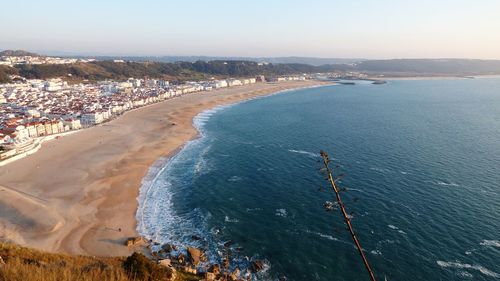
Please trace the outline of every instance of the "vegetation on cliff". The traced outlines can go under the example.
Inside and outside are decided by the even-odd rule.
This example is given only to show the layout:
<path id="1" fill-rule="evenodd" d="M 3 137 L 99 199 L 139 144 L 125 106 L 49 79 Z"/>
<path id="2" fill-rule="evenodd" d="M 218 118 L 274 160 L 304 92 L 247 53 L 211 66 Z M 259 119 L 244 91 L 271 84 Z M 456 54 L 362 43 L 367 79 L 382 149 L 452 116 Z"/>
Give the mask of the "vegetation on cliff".
<path id="1" fill-rule="evenodd" d="M 262 74 L 267 75 L 280 75 L 304 73 L 309 73 L 314 71 L 315 67 L 307 65 L 295 64 L 260 65 L 254 62 L 240 61 L 214 61 L 208 62 L 198 61 L 193 63 L 189 62 L 166 63 L 156 62 L 129 62 L 97 61 L 96 62 L 67 64 L 61 65 L 52 64 L 30 65 L 17 65 L 10 70 L 11 74 L 16 74 L 29 79 L 44 79 L 58 77 L 65 77 L 75 79 L 94 81 L 109 79 L 122 80 L 132 77 L 140 78 L 144 77 L 155 78 L 160 78 L 170 80 L 193 80 L 206 79 L 212 77 L 234 77 L 253 76 Z"/>
<path id="2" fill-rule="evenodd" d="M 128 257 L 106 257 L 76 256 L 61 254 L 54 254 L 26 248 L 10 244 L 0 243 L 0 281 L 42 281 L 71 280 L 86 281 L 95 280 L 118 281 L 136 281 L 171 280 L 172 276 L 172 269 L 159 265 L 140 254 L 135 253 Z M 185 274 L 177 274 L 175 280 L 194 280 Z"/>

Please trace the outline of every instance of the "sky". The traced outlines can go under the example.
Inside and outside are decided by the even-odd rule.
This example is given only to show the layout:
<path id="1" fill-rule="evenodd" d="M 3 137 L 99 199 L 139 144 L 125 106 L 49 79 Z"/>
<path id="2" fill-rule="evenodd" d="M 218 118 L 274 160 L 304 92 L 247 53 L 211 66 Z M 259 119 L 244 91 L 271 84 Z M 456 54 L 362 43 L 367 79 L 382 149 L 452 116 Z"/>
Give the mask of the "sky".
<path id="1" fill-rule="evenodd" d="M 0 31 L 0 49 L 22 49 L 47 54 L 124 55 L 192 55 L 262 57 L 291 56 L 382 59 L 387 58 L 463 58 L 500 59 L 500 0 L 352 0 L 186 0 L 181 1 L 157 0 L 24 0 L 8 1 L 1 2 Z"/>

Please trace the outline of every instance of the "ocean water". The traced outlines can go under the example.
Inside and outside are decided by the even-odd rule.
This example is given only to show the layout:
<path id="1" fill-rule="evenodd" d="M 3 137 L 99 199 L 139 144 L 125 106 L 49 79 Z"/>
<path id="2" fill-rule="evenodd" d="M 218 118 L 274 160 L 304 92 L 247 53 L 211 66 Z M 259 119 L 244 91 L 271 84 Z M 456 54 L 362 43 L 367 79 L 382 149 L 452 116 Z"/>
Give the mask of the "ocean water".
<path id="1" fill-rule="evenodd" d="M 253 277 L 262 280 L 274 280 L 285 275 L 288 280 L 369 280 L 339 212 L 326 212 L 323 207 L 324 201 L 334 201 L 334 194 L 328 189 L 323 175 L 319 173 L 319 150 L 328 151 L 339 173 L 345 174 L 339 185 L 348 189 L 342 194 L 347 210 L 353 213 L 352 222 L 378 280 L 500 280 L 500 78 L 482 79 L 401 81 L 392 81 L 384 85 L 340 85 L 298 90 L 218 108 L 200 114 L 194 121 L 201 134 L 200 138 L 190 142 L 175 157 L 159 161 L 145 178 L 139 199 L 138 228 L 141 233 L 158 242 L 203 247 L 214 262 L 222 255 L 223 243 L 229 240 L 240 250 L 235 258 L 242 267 L 250 259 L 264 259 L 268 266 L 265 272 Z M 192 240 L 193 235 L 201 236 L 203 240 Z"/>

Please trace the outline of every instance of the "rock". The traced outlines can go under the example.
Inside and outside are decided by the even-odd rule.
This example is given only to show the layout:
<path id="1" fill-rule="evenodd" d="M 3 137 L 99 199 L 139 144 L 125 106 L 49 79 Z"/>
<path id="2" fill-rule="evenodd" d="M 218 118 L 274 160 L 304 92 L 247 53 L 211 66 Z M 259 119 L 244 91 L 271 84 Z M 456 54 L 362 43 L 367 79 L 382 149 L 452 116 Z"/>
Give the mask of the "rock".
<path id="1" fill-rule="evenodd" d="M 167 243 L 167 244 L 162 245 L 160 250 L 159 253 L 159 254 L 163 255 L 167 255 L 171 253 L 174 249 L 173 245 Z"/>
<path id="2" fill-rule="evenodd" d="M 202 237 L 196 235 L 192 235 L 191 237 L 193 241 L 194 240 L 197 241 L 202 239 Z"/>
<path id="3" fill-rule="evenodd" d="M 262 271 L 264 268 L 264 262 L 260 260 L 256 260 L 252 262 L 250 266 L 250 270 L 255 273 Z"/>
<path id="4" fill-rule="evenodd" d="M 220 268 L 219 264 L 212 264 L 208 269 L 207 271 L 215 274 L 216 275 L 220 274 Z"/>
<path id="5" fill-rule="evenodd" d="M 172 266 L 171 264 L 171 260 L 169 259 L 163 259 L 159 261 L 159 265 L 166 267 L 170 267 Z"/>
<path id="6" fill-rule="evenodd" d="M 135 246 L 139 245 L 143 245 L 147 244 L 146 240 L 142 237 L 138 236 L 139 237 L 133 237 L 127 238 L 126 243 L 125 243 L 127 247 Z"/>
<path id="7" fill-rule="evenodd" d="M 163 250 L 167 252 L 173 251 L 172 250 L 172 245 L 168 243 L 167 243 L 161 246 L 162 251 Z"/>
<path id="8" fill-rule="evenodd" d="M 127 238 L 126 242 L 125 243 L 126 246 L 129 247 L 133 246 L 134 242 L 134 238 Z"/>
<path id="9" fill-rule="evenodd" d="M 214 281 L 216 277 L 216 274 L 210 272 L 206 272 L 205 275 L 205 280 L 208 281 Z"/>
<path id="10" fill-rule="evenodd" d="M 177 272 L 175 268 L 171 267 L 170 269 L 172 270 L 172 275 L 171 273 L 170 281 L 178 280 L 177 279 Z"/>
<path id="11" fill-rule="evenodd" d="M 0 257 L 0 266 L 5 265 L 5 261 L 3 259 L 1 255 Z"/>
<path id="12" fill-rule="evenodd" d="M 134 245 L 140 245 L 138 244 L 142 245 L 146 244 L 146 240 L 142 237 L 138 236 L 139 237 L 135 237 L 134 241 Z"/>
<path id="13" fill-rule="evenodd" d="M 186 259 L 185 255 L 181 253 L 181 255 L 180 253 L 177 257 L 177 262 L 181 265 L 185 265 L 186 263 Z"/>
<path id="14" fill-rule="evenodd" d="M 205 260 L 204 254 L 202 251 L 202 250 L 192 247 L 188 247 L 187 250 L 188 256 L 190 261 L 193 265 L 197 266 L 200 262 L 201 261 Z"/>
<path id="15" fill-rule="evenodd" d="M 240 271 L 237 267 L 230 275 L 230 277 L 229 275 L 230 280 L 234 281 L 238 280 L 238 279 L 240 275 Z"/>
<path id="16" fill-rule="evenodd" d="M 187 266 L 185 266 L 183 270 L 184 272 L 189 273 L 196 275 L 197 274 L 197 270 L 194 268 Z"/>

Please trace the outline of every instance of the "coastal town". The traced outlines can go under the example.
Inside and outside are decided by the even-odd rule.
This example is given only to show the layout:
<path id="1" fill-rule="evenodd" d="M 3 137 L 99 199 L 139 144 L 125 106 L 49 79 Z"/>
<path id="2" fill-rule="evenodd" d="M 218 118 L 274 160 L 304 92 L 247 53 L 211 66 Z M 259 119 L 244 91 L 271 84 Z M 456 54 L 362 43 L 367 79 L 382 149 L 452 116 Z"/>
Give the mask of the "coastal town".
<path id="1" fill-rule="evenodd" d="M 130 110 L 195 92 L 208 92 L 219 88 L 235 87 L 257 83 L 305 80 L 310 77 L 303 75 L 295 75 L 276 77 L 265 77 L 261 75 L 255 77 L 220 79 L 213 79 L 205 81 L 191 81 L 175 84 L 165 80 L 145 78 L 130 78 L 125 81 L 119 81 L 107 80 L 94 83 L 86 82 L 71 84 L 60 78 L 56 78 L 44 80 L 38 79 L 28 79 L 18 76 L 12 76 L 12 83 L 0 84 L 0 161 L 16 157 L 21 157 L 37 150 L 43 141 L 61 137 L 67 134 L 112 120 Z M 2 57 L 0 61 L 5 62 L 27 64 L 55 64 L 72 63 L 74 59 L 22 56 L 24 57 Z"/>

